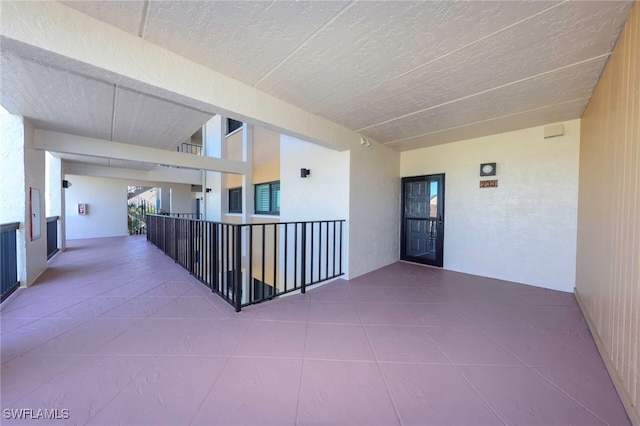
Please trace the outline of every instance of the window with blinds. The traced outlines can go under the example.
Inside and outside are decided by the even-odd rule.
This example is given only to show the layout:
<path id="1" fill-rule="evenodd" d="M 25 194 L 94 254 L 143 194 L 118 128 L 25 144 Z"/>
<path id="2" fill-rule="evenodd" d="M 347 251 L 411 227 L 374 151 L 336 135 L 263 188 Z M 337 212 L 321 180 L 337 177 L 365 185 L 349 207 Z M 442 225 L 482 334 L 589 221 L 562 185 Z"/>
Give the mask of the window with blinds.
<path id="1" fill-rule="evenodd" d="M 280 211 L 280 181 L 272 182 L 255 185 L 255 214 L 265 214 L 278 215 Z"/>
<path id="2" fill-rule="evenodd" d="M 228 213 L 242 213 L 242 188 L 242 187 L 229 189 L 228 204 Z"/>

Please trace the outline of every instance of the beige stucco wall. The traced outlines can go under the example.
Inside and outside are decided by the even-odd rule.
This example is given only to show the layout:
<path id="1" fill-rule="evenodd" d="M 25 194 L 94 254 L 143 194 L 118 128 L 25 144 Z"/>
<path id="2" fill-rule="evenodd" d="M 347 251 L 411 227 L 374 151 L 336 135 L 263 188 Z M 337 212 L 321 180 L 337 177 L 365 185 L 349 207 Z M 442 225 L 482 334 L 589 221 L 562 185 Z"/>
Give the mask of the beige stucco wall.
<path id="1" fill-rule="evenodd" d="M 575 282 L 575 257 L 580 127 L 579 120 L 564 122 L 565 135 L 544 140 L 544 126 L 536 127 L 405 152 L 401 155 L 401 173 L 402 177 L 445 173 L 445 195 L 444 268 L 457 271 L 571 292 Z M 480 188 L 480 163 L 497 162 L 498 188 Z"/>
<path id="2" fill-rule="evenodd" d="M 280 180 L 280 134 L 260 127 L 254 127 L 253 154 L 253 183 L 255 184 Z M 242 161 L 242 146 L 243 130 L 240 130 L 226 137 L 227 149 L 227 159 Z M 238 175 L 226 174 L 227 188 L 234 188 L 242 186 L 242 176 Z"/>

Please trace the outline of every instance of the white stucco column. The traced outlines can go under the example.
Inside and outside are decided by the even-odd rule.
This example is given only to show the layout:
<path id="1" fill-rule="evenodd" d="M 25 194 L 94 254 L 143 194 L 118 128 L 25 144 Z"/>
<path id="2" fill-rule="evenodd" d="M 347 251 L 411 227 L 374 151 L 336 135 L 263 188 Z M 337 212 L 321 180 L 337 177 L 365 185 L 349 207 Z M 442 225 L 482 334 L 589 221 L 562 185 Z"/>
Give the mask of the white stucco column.
<path id="1" fill-rule="evenodd" d="M 205 171 L 204 175 L 203 190 L 203 195 L 205 203 L 205 211 L 204 219 L 214 221 L 222 221 L 227 208 L 228 200 L 228 196 L 226 186 L 226 181 L 223 174 L 218 172 Z M 224 141 L 226 122 L 226 118 L 220 115 L 214 115 L 205 125 L 203 131 L 203 138 L 204 156 L 225 159 L 226 157 L 226 145 Z M 206 193 L 206 188 L 211 188 L 211 192 Z"/>
<path id="2" fill-rule="evenodd" d="M 45 188 L 46 217 L 59 216 L 58 225 L 58 242 L 57 246 L 61 251 L 65 248 L 64 227 L 64 190 L 62 187 L 62 181 L 64 177 L 62 169 L 62 160 L 47 152 L 45 155 L 45 169 L 46 173 Z"/>
<path id="3" fill-rule="evenodd" d="M 34 131 L 33 126 L 22 117 L 12 115 L 8 113 L 0 113 L 0 167 L 1 172 L 0 183 L 0 223 L 20 222 L 20 227 L 17 232 L 17 256 L 18 280 L 22 286 L 30 285 L 47 268 L 46 251 L 46 228 L 45 171 L 44 152 L 33 150 Z M 38 220 L 32 224 L 35 231 L 39 230 L 40 236 L 32 241 L 30 201 L 30 192 L 32 188 L 40 191 L 36 201 L 40 204 L 41 213 Z"/>
<path id="4" fill-rule="evenodd" d="M 247 168 L 248 172 L 242 176 L 242 223 L 251 223 L 251 216 L 254 211 L 254 203 L 253 166 L 253 125 L 245 123 L 243 123 L 242 160 L 251 166 Z"/>

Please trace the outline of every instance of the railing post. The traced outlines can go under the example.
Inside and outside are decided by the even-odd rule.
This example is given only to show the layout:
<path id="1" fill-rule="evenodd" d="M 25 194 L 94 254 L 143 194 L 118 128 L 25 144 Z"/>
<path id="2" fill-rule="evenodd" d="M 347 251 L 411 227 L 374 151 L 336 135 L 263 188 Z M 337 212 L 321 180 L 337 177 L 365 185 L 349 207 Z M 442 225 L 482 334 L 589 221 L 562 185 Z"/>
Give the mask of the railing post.
<path id="1" fill-rule="evenodd" d="M 301 232 L 301 272 L 302 276 L 301 285 L 301 293 L 306 293 L 306 226 L 307 224 L 303 222 Z"/>
<path id="2" fill-rule="evenodd" d="M 174 227 L 175 231 L 174 232 L 175 236 L 174 241 L 174 249 L 175 257 L 174 259 L 177 264 L 178 262 L 179 257 L 178 252 L 178 246 L 179 246 L 178 242 L 180 233 L 179 232 L 179 224 L 180 222 L 176 219 L 174 219 Z"/>
<path id="3" fill-rule="evenodd" d="M 193 246 L 194 242 L 193 237 L 192 221 L 187 221 L 187 260 L 188 270 L 192 275 L 194 270 L 193 259 L 193 252 L 194 254 Z"/>
<path id="4" fill-rule="evenodd" d="M 242 277 L 241 264 L 242 248 L 241 246 L 242 228 L 239 224 L 234 227 L 234 293 L 235 311 L 240 313 L 242 304 Z"/>

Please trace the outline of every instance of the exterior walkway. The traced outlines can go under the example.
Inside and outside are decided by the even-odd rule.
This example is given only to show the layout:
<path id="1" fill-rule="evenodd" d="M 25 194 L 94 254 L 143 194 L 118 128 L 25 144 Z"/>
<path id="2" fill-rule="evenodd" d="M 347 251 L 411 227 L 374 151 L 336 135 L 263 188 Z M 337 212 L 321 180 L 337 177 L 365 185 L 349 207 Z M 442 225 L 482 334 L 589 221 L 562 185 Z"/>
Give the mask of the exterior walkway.
<path id="1" fill-rule="evenodd" d="M 32 409 L 35 418 L 38 409 L 59 409 L 54 424 L 129 425 L 288 424 L 549 425 L 623 425 L 630 424 L 572 295 L 400 262 L 351 281 L 339 281 L 296 295 L 244 309 L 240 314 L 153 247 L 141 236 L 69 241 L 69 250 L 56 256 L 37 284 L 21 292 L 1 311 L 1 402 L 4 424 L 48 424 L 42 420 L 22 421 L 6 420 L 10 409 Z"/>

